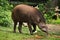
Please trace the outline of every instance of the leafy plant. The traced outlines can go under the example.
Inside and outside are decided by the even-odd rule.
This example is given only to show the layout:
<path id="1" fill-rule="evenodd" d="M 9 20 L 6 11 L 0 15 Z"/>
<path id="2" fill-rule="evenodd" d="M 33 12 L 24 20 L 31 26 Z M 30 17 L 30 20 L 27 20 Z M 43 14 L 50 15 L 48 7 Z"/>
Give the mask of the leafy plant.
<path id="1" fill-rule="evenodd" d="M 11 20 L 10 22 L 11 18 L 10 20 L 11 13 L 10 10 L 11 10 L 13 6 L 11 6 L 7 0 L 0 0 L 0 26 L 10 26 Z"/>

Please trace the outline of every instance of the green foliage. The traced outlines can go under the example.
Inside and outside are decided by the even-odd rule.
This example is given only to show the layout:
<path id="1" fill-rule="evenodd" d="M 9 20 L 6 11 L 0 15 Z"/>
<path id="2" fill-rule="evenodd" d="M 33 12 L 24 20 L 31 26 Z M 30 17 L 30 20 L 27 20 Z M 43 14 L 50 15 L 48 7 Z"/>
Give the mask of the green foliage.
<path id="1" fill-rule="evenodd" d="M 43 12 L 45 10 L 45 6 L 42 4 L 37 5 L 39 6 L 39 10 Z"/>
<path id="2" fill-rule="evenodd" d="M 14 5 L 10 5 L 8 1 L 9 0 L 0 0 L 0 6 L 4 8 L 2 9 L 6 11 L 7 10 L 11 10 L 13 6 Z"/>
<path id="3" fill-rule="evenodd" d="M 51 24 L 60 24 L 60 19 L 54 20 L 51 19 L 49 22 Z"/>
<path id="4" fill-rule="evenodd" d="M 9 10 L 11 10 L 12 6 L 9 4 L 7 0 L 0 0 L 0 26 L 10 26 L 11 20 L 10 22 L 10 18 L 11 14 Z"/>
<path id="5" fill-rule="evenodd" d="M 47 23 L 50 23 L 50 20 L 52 20 L 52 16 L 54 15 L 54 11 L 52 10 L 49 11 L 44 15 L 47 20 Z"/>
<path id="6" fill-rule="evenodd" d="M 51 9 L 45 13 L 44 14 L 45 20 L 46 18 L 47 23 L 50 23 L 50 20 L 52 20 L 52 16 L 53 16 L 55 12 L 54 9 Z M 41 4 L 37 5 L 39 6 L 39 10 L 42 12 L 46 10 L 45 7 L 45 5 Z M 52 8 L 52 7 L 51 6 L 51 8 Z"/>

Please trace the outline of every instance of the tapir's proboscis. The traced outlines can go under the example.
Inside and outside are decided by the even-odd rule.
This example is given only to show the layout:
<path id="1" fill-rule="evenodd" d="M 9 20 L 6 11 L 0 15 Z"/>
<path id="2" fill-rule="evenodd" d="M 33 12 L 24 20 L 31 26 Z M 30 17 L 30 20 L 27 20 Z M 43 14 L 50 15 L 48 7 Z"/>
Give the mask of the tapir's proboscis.
<path id="1" fill-rule="evenodd" d="M 12 14 L 12 19 L 14 23 L 14 32 L 16 32 L 16 26 L 18 22 L 19 24 L 18 29 L 21 34 L 22 32 L 22 26 L 23 22 L 26 22 L 28 25 L 29 30 L 31 35 L 34 34 L 32 33 L 36 31 L 36 25 L 38 25 L 38 28 L 44 32 L 48 34 L 48 29 L 47 31 L 48 27 L 46 25 L 46 21 L 44 17 L 42 12 L 35 8 L 31 6 L 25 4 L 21 4 L 19 5 L 18 5 L 13 9 Z M 32 25 L 34 29 L 32 31 Z"/>

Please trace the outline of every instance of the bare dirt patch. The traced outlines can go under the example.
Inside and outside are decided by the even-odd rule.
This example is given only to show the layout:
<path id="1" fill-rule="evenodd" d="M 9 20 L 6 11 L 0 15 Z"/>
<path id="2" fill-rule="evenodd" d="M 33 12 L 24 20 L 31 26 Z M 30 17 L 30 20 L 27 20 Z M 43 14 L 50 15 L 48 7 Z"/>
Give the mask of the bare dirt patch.
<path id="1" fill-rule="evenodd" d="M 60 31 L 60 24 L 47 24 L 48 28 L 48 31 L 55 32 Z"/>

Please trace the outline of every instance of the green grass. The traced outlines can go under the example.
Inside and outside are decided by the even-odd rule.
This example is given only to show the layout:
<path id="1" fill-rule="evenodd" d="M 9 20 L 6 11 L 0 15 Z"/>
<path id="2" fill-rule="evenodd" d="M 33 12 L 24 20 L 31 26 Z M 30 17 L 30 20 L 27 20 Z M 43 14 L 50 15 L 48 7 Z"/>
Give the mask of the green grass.
<path id="1" fill-rule="evenodd" d="M 56 24 L 60 24 L 60 19 L 56 19 L 58 20 L 53 20 L 52 23 Z"/>
<path id="2" fill-rule="evenodd" d="M 37 30 L 38 32 L 33 35 L 31 35 L 30 36 L 29 31 L 27 27 L 23 27 L 22 31 L 24 32 L 21 34 L 18 32 L 18 28 L 16 33 L 13 33 L 13 27 L 0 27 L 0 40 L 60 40 L 60 38 L 57 38 L 53 36 L 46 36 L 44 32 L 43 34 L 43 32 L 38 30 L 38 27 Z M 34 36 L 36 35 L 43 36 L 43 38 L 39 39 Z M 55 33 L 51 35 L 53 35 L 56 34 L 54 35 L 58 35 L 58 32 L 57 34 Z M 60 35 L 60 34 L 59 33 L 59 35 Z"/>
<path id="3" fill-rule="evenodd" d="M 60 24 L 60 19 L 55 20 L 51 19 L 50 21 L 49 19 L 49 23 L 52 24 Z M 47 23 L 48 23 L 48 22 L 47 21 Z"/>

